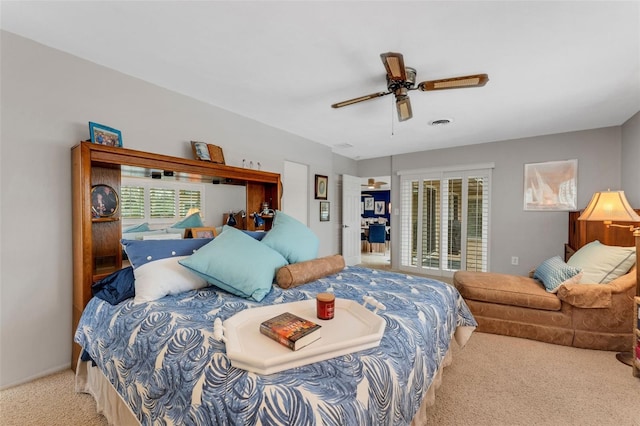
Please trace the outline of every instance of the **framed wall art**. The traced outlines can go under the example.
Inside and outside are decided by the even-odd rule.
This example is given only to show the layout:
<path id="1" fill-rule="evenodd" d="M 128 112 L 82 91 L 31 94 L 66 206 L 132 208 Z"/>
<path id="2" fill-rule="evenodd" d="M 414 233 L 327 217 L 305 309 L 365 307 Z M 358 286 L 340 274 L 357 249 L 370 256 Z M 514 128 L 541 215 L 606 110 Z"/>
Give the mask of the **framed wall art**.
<path id="1" fill-rule="evenodd" d="M 95 144 L 118 147 L 123 147 L 121 131 L 104 125 L 93 122 L 89 122 L 89 127 L 91 139 L 91 142 Z"/>
<path id="2" fill-rule="evenodd" d="M 572 160 L 553 161 L 538 163 L 525 164 L 524 175 L 524 211 L 572 211 L 577 210 L 577 171 L 578 163 L 576 158 Z"/>
<path id="3" fill-rule="evenodd" d="M 320 175 L 315 175 L 315 199 L 323 200 L 327 200 L 328 184 L 328 176 Z"/>
<path id="4" fill-rule="evenodd" d="M 330 202 L 328 201 L 321 201 L 320 204 L 320 221 L 322 222 L 329 221 L 330 219 Z"/>
<path id="5" fill-rule="evenodd" d="M 385 202 L 383 201 L 375 201 L 374 208 L 374 214 L 379 215 L 384 215 L 385 211 Z"/>
<path id="6" fill-rule="evenodd" d="M 373 211 L 374 209 L 374 198 L 372 197 L 368 197 L 364 198 L 364 210 L 367 211 Z"/>
<path id="7" fill-rule="evenodd" d="M 92 186 L 91 191 L 91 210 L 93 218 L 100 218 L 113 217 L 118 212 L 119 204 L 119 200 L 118 195 L 112 187 L 107 185 L 100 184 Z"/>

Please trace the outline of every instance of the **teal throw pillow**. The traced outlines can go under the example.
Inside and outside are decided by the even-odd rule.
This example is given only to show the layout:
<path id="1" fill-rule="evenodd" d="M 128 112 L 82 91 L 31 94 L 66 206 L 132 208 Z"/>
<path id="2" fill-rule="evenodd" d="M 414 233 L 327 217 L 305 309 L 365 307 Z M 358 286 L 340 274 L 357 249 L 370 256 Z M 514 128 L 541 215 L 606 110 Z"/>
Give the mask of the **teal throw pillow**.
<path id="1" fill-rule="evenodd" d="M 316 259 L 318 255 L 319 243 L 319 239 L 307 226 L 290 216 L 280 211 L 276 210 L 272 228 L 266 234 L 262 240 L 262 243 L 274 249 L 284 256 L 290 264 Z"/>
<path id="2" fill-rule="evenodd" d="M 226 227 L 220 235 L 192 255 L 178 262 L 212 284 L 235 295 L 260 301 L 270 292 L 277 270 L 288 263 L 281 254 L 241 231 L 231 227 Z"/>
<path id="3" fill-rule="evenodd" d="M 143 232 L 150 231 L 149 223 L 145 222 L 140 224 L 133 226 L 127 228 L 122 231 L 124 233 Z"/>
<path id="4" fill-rule="evenodd" d="M 199 213 L 193 213 L 180 221 L 172 225 L 170 228 L 189 228 L 204 227 L 201 217 Z"/>
<path id="5" fill-rule="evenodd" d="M 542 282 L 546 290 L 552 293 L 556 293 L 561 285 L 565 283 L 578 283 L 580 278 L 581 269 L 567 265 L 558 255 L 542 262 L 536 269 L 533 276 L 536 279 Z"/>

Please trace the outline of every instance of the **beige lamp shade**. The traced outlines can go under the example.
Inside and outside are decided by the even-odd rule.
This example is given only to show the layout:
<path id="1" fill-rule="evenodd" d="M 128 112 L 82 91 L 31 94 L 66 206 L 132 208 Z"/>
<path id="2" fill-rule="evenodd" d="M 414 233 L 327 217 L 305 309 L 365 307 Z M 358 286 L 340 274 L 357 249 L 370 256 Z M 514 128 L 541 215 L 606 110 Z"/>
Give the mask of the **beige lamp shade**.
<path id="1" fill-rule="evenodd" d="M 596 192 L 578 220 L 612 222 L 616 221 L 625 222 L 636 222 L 640 221 L 640 217 L 632 208 L 626 198 L 623 191 L 605 191 L 601 192 Z"/>

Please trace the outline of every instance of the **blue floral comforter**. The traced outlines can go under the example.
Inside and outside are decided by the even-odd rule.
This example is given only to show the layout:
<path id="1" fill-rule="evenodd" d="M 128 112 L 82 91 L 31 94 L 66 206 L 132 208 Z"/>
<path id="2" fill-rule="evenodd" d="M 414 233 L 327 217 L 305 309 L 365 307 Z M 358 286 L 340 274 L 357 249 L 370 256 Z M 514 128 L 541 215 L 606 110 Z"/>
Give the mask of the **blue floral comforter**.
<path id="1" fill-rule="evenodd" d="M 75 341 L 87 351 L 143 425 L 406 425 L 411 422 L 436 374 L 458 326 L 477 326 L 474 318 L 455 287 L 430 279 L 357 267 L 347 267 L 342 272 L 296 288 L 284 290 L 276 286 L 262 302 L 258 303 L 237 297 L 213 287 L 167 297 L 151 303 L 133 304 L 131 299 L 114 306 L 94 297 L 87 305 L 75 334 Z M 213 339 L 213 321 L 217 317 L 223 320 L 246 308 L 309 299 L 330 288 L 337 297 L 361 301 L 363 295 L 371 295 L 387 307 L 379 313 L 386 319 L 386 330 L 378 347 L 265 376 L 232 367 L 225 353 L 224 343 Z"/>

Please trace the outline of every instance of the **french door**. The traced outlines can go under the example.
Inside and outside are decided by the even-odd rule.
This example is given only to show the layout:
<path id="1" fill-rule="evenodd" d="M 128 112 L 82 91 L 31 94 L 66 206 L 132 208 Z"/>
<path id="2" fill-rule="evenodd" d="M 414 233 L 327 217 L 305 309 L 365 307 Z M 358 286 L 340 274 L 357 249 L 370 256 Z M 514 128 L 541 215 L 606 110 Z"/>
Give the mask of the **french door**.
<path id="1" fill-rule="evenodd" d="M 401 208 L 400 233 L 400 268 L 404 270 L 420 272 L 438 276 L 451 276 L 456 270 L 487 271 L 489 266 L 489 242 L 491 165 L 482 165 L 462 170 L 429 170 L 400 172 L 400 200 Z"/>

